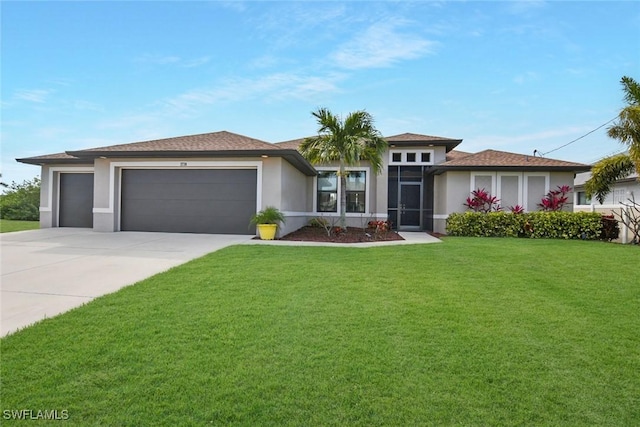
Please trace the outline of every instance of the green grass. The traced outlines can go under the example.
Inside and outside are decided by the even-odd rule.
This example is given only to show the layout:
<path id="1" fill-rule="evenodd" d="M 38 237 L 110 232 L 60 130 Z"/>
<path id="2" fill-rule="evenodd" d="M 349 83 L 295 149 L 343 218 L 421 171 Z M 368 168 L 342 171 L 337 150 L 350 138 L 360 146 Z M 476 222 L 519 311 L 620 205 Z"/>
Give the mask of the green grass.
<path id="1" fill-rule="evenodd" d="M 509 239 L 447 238 L 443 244 L 384 247 L 367 249 L 254 246 L 234 246 L 206 256 L 2 339 L 2 409 L 68 410 L 70 425 L 392 425 L 527 425 L 637 425 L 640 420 L 640 281 L 638 277 L 639 248 L 598 242 Z"/>
<path id="2" fill-rule="evenodd" d="M 0 219 L 0 233 L 20 231 L 26 230 L 37 229 L 39 228 L 39 221 L 24 221 L 14 220 Z"/>

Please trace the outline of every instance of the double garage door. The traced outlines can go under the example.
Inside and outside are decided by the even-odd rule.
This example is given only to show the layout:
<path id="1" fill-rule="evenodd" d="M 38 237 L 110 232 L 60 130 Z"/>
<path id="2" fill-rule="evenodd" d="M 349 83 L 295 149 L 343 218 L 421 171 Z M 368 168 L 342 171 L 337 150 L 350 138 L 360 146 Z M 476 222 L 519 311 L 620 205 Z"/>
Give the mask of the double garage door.
<path id="1" fill-rule="evenodd" d="M 212 169 L 199 170 L 169 169 L 123 169 L 121 177 L 121 219 L 120 230 L 125 231 L 178 232 L 195 233 L 226 234 L 254 234 L 249 228 L 250 217 L 256 212 L 257 194 L 257 171 L 253 169 L 232 169 L 228 170 Z"/>

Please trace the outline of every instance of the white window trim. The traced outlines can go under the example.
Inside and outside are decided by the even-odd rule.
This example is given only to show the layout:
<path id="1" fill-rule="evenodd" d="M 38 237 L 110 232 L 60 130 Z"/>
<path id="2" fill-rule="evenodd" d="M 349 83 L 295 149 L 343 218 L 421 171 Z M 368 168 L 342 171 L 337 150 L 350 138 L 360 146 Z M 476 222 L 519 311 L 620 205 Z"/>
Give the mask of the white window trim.
<path id="1" fill-rule="evenodd" d="M 528 203 L 528 181 L 530 177 L 545 177 L 545 186 L 544 193 L 541 198 L 549 192 L 550 180 L 550 172 L 528 172 L 524 173 L 523 188 L 523 197 L 522 195 L 524 209 L 528 212 L 537 210 L 537 205 L 532 209 L 529 208 Z"/>
<path id="2" fill-rule="evenodd" d="M 550 172 L 496 172 L 472 171 L 470 174 L 470 193 L 476 190 L 475 183 L 477 176 L 491 176 L 491 185 L 490 194 L 497 197 L 500 201 L 502 207 L 505 208 L 502 204 L 501 178 L 504 176 L 519 176 L 518 193 L 518 204 L 524 208 L 526 212 L 538 210 L 536 205 L 531 209 L 527 206 L 528 194 L 528 179 L 533 176 L 545 178 L 545 188 L 544 193 L 541 198 L 549 192 L 550 180 Z"/>
<path id="3" fill-rule="evenodd" d="M 389 165 L 413 165 L 417 166 L 428 165 L 433 165 L 434 163 L 435 150 L 431 149 L 409 149 L 403 150 L 393 149 L 389 151 Z M 410 162 L 406 161 L 408 153 L 416 153 L 416 162 Z M 422 153 L 426 153 L 430 154 L 430 162 L 422 162 L 421 157 Z M 401 161 L 397 162 L 393 161 L 393 153 L 401 153 Z"/>
<path id="4" fill-rule="evenodd" d="M 354 167 L 345 167 L 345 171 L 362 171 L 366 172 L 365 187 L 365 212 L 346 212 L 346 217 L 359 217 L 363 215 L 369 215 L 370 211 L 369 207 L 370 203 L 370 186 L 371 176 L 370 167 Z M 314 180 L 313 191 L 313 212 L 315 216 L 320 215 L 332 217 L 333 216 L 340 216 L 341 204 L 340 197 L 341 181 L 338 176 L 337 183 L 337 212 L 317 212 L 317 195 L 318 191 L 317 182 L 317 176 Z M 332 171 L 337 173 L 339 168 L 337 167 L 321 166 L 316 168 L 317 171 Z"/>
<path id="5" fill-rule="evenodd" d="M 475 188 L 475 181 L 476 176 L 491 176 L 491 188 L 484 190 L 489 190 L 491 195 L 496 195 L 496 172 L 471 172 L 470 185 L 470 193 L 471 193 L 479 188 Z"/>
<path id="6" fill-rule="evenodd" d="M 502 208 L 508 208 L 509 206 L 502 205 L 502 177 L 509 176 L 514 176 L 518 178 L 518 199 L 517 204 L 523 207 L 523 173 L 511 172 L 499 172 L 497 175 L 497 182 L 496 186 L 497 188 L 497 192 L 496 196 L 500 201 Z"/>

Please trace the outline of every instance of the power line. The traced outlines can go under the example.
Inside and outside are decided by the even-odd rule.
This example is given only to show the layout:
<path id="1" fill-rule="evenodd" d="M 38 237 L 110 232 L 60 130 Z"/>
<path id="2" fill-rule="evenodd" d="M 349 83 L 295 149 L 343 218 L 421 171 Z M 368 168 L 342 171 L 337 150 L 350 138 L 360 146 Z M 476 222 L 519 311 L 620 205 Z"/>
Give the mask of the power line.
<path id="1" fill-rule="evenodd" d="M 544 153 L 540 153 L 540 156 L 545 156 L 548 154 L 563 148 L 572 144 L 578 141 L 591 134 L 605 126 L 618 118 L 618 115 L 610 120 L 601 125 L 585 134 L 565 144 Z"/>

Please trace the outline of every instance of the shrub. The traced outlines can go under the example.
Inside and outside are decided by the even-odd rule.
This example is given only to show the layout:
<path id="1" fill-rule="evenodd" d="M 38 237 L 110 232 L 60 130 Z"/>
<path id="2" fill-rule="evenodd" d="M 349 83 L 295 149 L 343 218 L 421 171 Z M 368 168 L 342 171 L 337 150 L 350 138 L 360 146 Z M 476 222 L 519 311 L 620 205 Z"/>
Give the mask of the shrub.
<path id="1" fill-rule="evenodd" d="M 611 215 L 602 215 L 601 219 L 602 223 L 602 227 L 601 232 L 600 239 L 610 241 L 617 239 L 620 231 L 618 222 L 613 214 Z"/>
<path id="2" fill-rule="evenodd" d="M 496 212 L 485 214 L 475 212 L 457 213 L 451 214 L 447 220 L 446 230 L 449 235 L 458 236 L 485 237 L 519 237 L 542 238 L 579 239 L 595 240 L 600 237 L 602 225 L 601 215 L 597 213 L 581 212 L 532 212 L 514 215 L 510 213 Z"/>
<path id="3" fill-rule="evenodd" d="M 0 195 L 0 218 L 12 220 L 22 220 L 35 221 L 39 220 L 40 190 L 40 179 L 36 177 L 31 180 L 25 180 L 21 185 L 14 182 L 7 186 L 8 189 L 5 194 Z"/>
<path id="4" fill-rule="evenodd" d="M 565 185 L 561 186 L 558 186 L 558 189 L 549 191 L 542 199 L 540 204 L 538 204 L 541 210 L 546 211 L 561 211 L 568 200 L 567 194 L 571 192 L 571 187 Z"/>
<path id="5" fill-rule="evenodd" d="M 471 210 L 475 212 L 481 212 L 486 213 L 494 211 L 500 211 L 501 209 L 499 204 L 500 200 L 496 197 L 491 195 L 484 189 L 478 189 L 471 192 L 471 196 L 469 196 L 464 204 L 466 206 Z"/>

